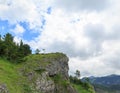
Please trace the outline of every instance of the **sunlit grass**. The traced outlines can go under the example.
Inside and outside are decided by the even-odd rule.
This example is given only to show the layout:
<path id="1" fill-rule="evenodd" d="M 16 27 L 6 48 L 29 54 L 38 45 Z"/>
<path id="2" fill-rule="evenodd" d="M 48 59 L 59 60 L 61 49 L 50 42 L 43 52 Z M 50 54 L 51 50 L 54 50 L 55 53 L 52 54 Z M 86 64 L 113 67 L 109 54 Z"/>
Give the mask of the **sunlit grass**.
<path id="1" fill-rule="evenodd" d="M 94 89 L 93 89 L 91 85 L 87 90 L 85 87 L 84 87 L 80 85 L 74 84 L 73 83 L 73 87 L 77 90 L 78 93 L 95 93 Z"/>
<path id="2" fill-rule="evenodd" d="M 20 81 L 22 81 L 23 78 L 20 76 L 17 70 L 17 65 L 11 63 L 5 60 L 1 59 L 0 60 L 0 84 L 5 84 L 10 92 L 11 93 L 23 93 L 22 85 Z"/>

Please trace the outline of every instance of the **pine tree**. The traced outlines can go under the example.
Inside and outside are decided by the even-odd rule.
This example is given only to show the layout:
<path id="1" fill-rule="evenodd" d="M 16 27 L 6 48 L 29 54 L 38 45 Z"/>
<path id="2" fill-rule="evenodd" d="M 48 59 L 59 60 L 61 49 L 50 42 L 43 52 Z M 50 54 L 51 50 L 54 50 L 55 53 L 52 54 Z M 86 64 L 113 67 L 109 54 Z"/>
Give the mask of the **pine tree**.
<path id="1" fill-rule="evenodd" d="M 13 61 L 17 62 L 21 60 L 26 56 L 30 54 L 31 54 L 31 50 L 29 45 L 28 44 L 24 44 L 22 41 L 22 39 L 20 43 L 21 44 L 16 44 L 13 39 L 15 38 L 9 33 L 5 34 L 7 35 L 4 35 L 3 39 L 0 34 L 0 57 L 3 57 L 13 62 Z"/>
<path id="2" fill-rule="evenodd" d="M 11 58 L 11 56 L 14 51 L 13 47 L 15 46 L 14 42 L 13 41 L 13 36 L 9 33 L 5 34 L 7 35 L 4 35 L 3 41 L 4 43 L 3 47 L 4 45 L 4 53 L 6 58 L 10 60 Z"/>

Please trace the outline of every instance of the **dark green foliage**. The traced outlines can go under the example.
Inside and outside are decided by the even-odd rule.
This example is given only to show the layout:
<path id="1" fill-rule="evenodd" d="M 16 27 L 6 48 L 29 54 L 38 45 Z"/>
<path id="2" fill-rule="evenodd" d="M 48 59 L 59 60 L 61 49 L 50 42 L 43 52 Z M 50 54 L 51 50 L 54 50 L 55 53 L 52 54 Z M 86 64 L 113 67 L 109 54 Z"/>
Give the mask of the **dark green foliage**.
<path id="1" fill-rule="evenodd" d="M 61 78 L 62 78 L 60 74 L 57 74 L 52 77 L 52 78 L 54 82 L 58 84 L 59 83 L 61 83 Z"/>
<path id="2" fill-rule="evenodd" d="M 15 62 L 20 62 L 22 59 L 24 57 L 30 54 L 31 54 L 30 46 L 26 44 L 23 44 L 22 39 L 20 43 L 21 44 L 16 44 L 13 39 L 15 38 L 9 33 L 8 33 L 2 37 L 1 36 L 0 34 L 0 57 L 2 57 L 10 61 Z"/>
<path id="3" fill-rule="evenodd" d="M 83 84 L 82 81 L 75 76 L 76 77 L 70 76 L 69 78 L 71 83 L 77 84 L 81 84 L 82 85 Z"/>
<path id="4" fill-rule="evenodd" d="M 94 89 L 89 82 L 83 82 L 75 76 L 76 77 L 70 76 L 69 78 L 71 83 L 75 85 L 80 86 L 86 90 L 90 92 L 88 93 L 94 93 L 93 89 L 94 91 Z"/>
<path id="5" fill-rule="evenodd" d="M 0 39 L 0 55 L 1 57 L 4 53 L 4 44 L 1 38 Z"/>
<path id="6" fill-rule="evenodd" d="M 29 85 L 25 84 L 23 85 L 24 91 L 24 93 L 32 93 L 32 90 Z"/>

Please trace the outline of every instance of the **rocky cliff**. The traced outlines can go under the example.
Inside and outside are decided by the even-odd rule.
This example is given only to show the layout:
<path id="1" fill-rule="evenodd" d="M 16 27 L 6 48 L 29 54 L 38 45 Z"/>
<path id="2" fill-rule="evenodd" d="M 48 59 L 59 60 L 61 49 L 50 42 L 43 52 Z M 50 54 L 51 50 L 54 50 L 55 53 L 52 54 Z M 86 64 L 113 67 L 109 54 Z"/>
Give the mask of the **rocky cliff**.
<path id="1" fill-rule="evenodd" d="M 15 69 L 14 67 L 10 68 L 12 72 L 8 72 L 12 74 L 10 75 L 4 79 L 4 77 L 2 78 L 0 78 L 0 93 L 77 93 L 76 91 L 71 85 L 69 81 L 68 70 L 69 70 L 68 63 L 68 58 L 65 54 L 59 53 L 50 53 L 48 54 L 43 54 L 31 55 L 24 58 L 24 62 L 19 64 L 20 65 L 15 65 Z M 15 70 L 13 75 L 12 71 L 13 69 Z M 7 79 L 9 79 L 9 82 L 6 82 Z M 1 67 L 3 70 L 5 69 Z M 5 80 L 5 82 L 2 81 Z"/>
<path id="2" fill-rule="evenodd" d="M 69 82 L 68 69 L 69 71 L 68 62 L 68 57 L 65 55 L 61 53 L 52 53 L 48 54 L 32 55 L 25 58 L 26 62 L 21 72 L 22 72 L 22 74 L 26 76 L 30 82 L 31 83 L 30 85 L 32 86 L 30 86 L 34 92 L 35 93 L 76 93 L 76 92 L 72 87 Z"/>

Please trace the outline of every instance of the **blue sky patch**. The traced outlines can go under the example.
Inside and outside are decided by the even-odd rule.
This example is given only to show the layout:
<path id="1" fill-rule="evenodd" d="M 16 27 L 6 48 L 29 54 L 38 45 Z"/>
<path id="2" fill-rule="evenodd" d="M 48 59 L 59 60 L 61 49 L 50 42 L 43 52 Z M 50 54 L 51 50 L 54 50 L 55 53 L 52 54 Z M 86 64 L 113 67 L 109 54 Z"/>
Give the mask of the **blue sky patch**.
<path id="1" fill-rule="evenodd" d="M 21 22 L 19 23 L 25 30 L 26 31 L 22 34 L 22 38 L 29 41 L 34 39 L 35 38 L 39 36 L 39 35 L 38 31 L 34 31 L 34 29 L 29 29 L 29 24 L 25 22 Z M 6 34 L 7 33 L 11 33 L 14 37 L 15 35 L 15 33 L 10 30 L 15 29 L 16 25 L 17 24 L 12 25 L 11 26 L 7 20 L 0 20 L 0 35 L 2 35 L 2 36 Z M 43 20 L 42 24 L 43 22 L 43 26 L 45 24 L 45 20 Z"/>
<path id="2" fill-rule="evenodd" d="M 12 29 L 16 26 L 14 25 L 10 25 L 8 21 L 6 20 L 0 20 L 0 33 L 1 35 L 5 35 L 6 33 L 10 33 L 10 29 Z"/>
<path id="3" fill-rule="evenodd" d="M 42 21 L 41 30 L 43 29 L 46 23 L 46 21 L 43 17 Z"/>
<path id="4" fill-rule="evenodd" d="M 23 32 L 23 37 L 22 38 L 28 41 L 32 40 L 37 37 L 39 36 L 39 35 L 38 31 L 35 31 L 35 29 L 30 29 L 29 27 L 29 23 L 25 22 L 21 22 L 19 23 L 25 30 L 24 34 Z"/>
<path id="5" fill-rule="evenodd" d="M 26 41 L 30 41 L 39 36 L 39 33 L 35 32 L 35 34 L 32 30 L 29 30 L 25 31 L 23 35 L 23 39 L 28 40 Z"/>
<path id="6" fill-rule="evenodd" d="M 50 8 L 49 6 L 47 9 L 47 14 L 51 14 L 52 10 L 51 6 Z"/>

